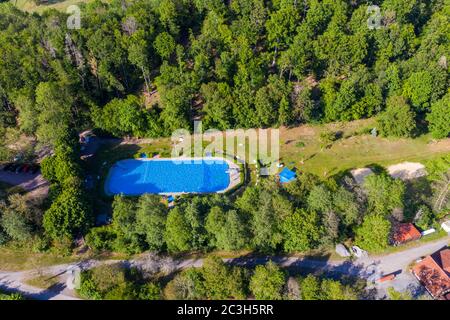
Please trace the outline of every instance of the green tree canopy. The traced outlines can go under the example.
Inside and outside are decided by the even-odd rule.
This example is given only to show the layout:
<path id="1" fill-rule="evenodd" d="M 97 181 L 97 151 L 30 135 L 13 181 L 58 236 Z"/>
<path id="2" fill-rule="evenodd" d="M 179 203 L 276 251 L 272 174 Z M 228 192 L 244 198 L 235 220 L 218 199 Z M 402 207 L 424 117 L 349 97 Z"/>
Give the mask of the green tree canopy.
<path id="1" fill-rule="evenodd" d="M 391 223 L 385 218 L 379 214 L 370 214 L 365 217 L 361 226 L 357 227 L 355 233 L 356 234 L 355 241 L 357 245 L 366 250 L 373 252 L 380 252 L 388 247 L 389 236 L 391 227 Z"/>
<path id="2" fill-rule="evenodd" d="M 250 280 L 250 289 L 255 298 L 259 300 L 282 300 L 282 290 L 286 283 L 285 274 L 276 264 L 270 261 L 264 266 L 257 266 L 253 275 Z"/>

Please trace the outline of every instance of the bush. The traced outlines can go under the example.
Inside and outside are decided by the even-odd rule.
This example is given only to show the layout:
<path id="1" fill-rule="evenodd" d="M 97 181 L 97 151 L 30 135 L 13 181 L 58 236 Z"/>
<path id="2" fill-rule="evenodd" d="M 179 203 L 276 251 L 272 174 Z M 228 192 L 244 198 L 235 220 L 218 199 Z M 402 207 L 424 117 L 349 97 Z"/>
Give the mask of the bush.
<path id="1" fill-rule="evenodd" d="M 0 293 L 0 300 L 25 300 L 23 296 L 21 294 L 17 293 L 6 294 L 4 293 Z"/>
<path id="2" fill-rule="evenodd" d="M 337 139 L 337 135 L 335 132 L 329 131 L 325 131 L 320 133 L 320 137 L 319 139 L 321 143 L 321 148 L 328 148 L 332 142 L 336 141 Z"/>
<path id="3" fill-rule="evenodd" d="M 433 137 L 439 139 L 448 137 L 450 134 L 450 91 L 442 99 L 437 101 L 431 105 L 431 112 L 427 116 L 427 120 L 429 123 L 429 129 Z"/>
<path id="4" fill-rule="evenodd" d="M 379 214 L 370 214 L 365 217 L 363 222 L 361 226 L 356 229 L 356 236 L 355 241 L 357 245 L 366 250 L 373 252 L 380 252 L 388 247 L 389 236 L 391 227 L 391 223 L 385 218 Z"/>
<path id="5" fill-rule="evenodd" d="M 274 263 L 271 261 L 264 266 L 257 266 L 255 270 L 254 274 L 251 278 L 250 283 L 250 290 L 254 295 L 256 299 L 261 300 L 282 300 L 282 291 L 286 281 L 285 277 L 285 273 Z"/>
<path id="6" fill-rule="evenodd" d="M 103 265 L 81 273 L 81 283 L 78 292 L 83 298 L 98 300 L 102 299 L 109 300 L 153 300 L 160 299 L 161 295 L 161 291 L 158 285 L 151 283 L 141 283 L 140 274 L 134 269 L 126 269 L 118 264 L 113 265 Z"/>
<path id="7" fill-rule="evenodd" d="M 421 229 L 421 230 L 425 230 L 431 227 L 432 227 L 435 222 L 435 217 L 432 212 L 426 205 L 423 205 L 418 208 L 418 211 L 416 217 L 415 225 Z"/>
<path id="8" fill-rule="evenodd" d="M 181 272 L 174 277 L 174 279 L 169 282 L 164 289 L 164 298 L 171 300 L 194 300 L 205 299 L 206 295 L 203 276 L 201 270 L 192 268 L 190 268 Z"/>
<path id="9" fill-rule="evenodd" d="M 410 137 L 415 129 L 416 128 L 415 117 L 415 113 L 411 109 L 409 105 L 403 97 L 400 96 L 396 97 L 391 97 L 388 101 L 386 110 L 379 116 L 378 121 L 379 130 L 381 134 L 385 136 L 402 137 Z"/>
<path id="10" fill-rule="evenodd" d="M 112 250 L 113 248 L 114 242 L 117 236 L 113 229 L 109 226 L 104 226 L 102 227 L 92 228 L 89 232 L 85 237 L 86 245 L 92 249 L 92 250 L 97 251 Z"/>

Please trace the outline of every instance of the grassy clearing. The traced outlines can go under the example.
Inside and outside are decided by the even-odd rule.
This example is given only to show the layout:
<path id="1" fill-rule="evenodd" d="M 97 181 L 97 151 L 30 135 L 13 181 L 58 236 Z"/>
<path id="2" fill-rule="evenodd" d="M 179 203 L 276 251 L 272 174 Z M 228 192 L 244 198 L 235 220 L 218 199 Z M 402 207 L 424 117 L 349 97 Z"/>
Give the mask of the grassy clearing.
<path id="1" fill-rule="evenodd" d="M 77 5 L 89 2 L 93 0 L 50 0 L 45 4 L 37 4 L 31 0 L 11 0 L 9 1 L 21 10 L 32 13 L 34 12 L 38 13 L 42 13 L 46 10 L 54 9 L 56 10 L 65 12 L 68 7 L 72 5 Z M 102 1 L 107 2 L 106 0 Z"/>
<path id="2" fill-rule="evenodd" d="M 330 176 L 344 170 L 362 167 L 373 164 L 385 166 L 406 161 L 422 161 L 432 159 L 450 153 L 450 139 L 435 141 L 428 135 L 413 139 L 391 139 L 376 137 L 366 134 L 361 134 L 367 128 L 374 126 L 374 119 L 366 119 L 347 123 L 331 124 L 320 126 L 305 126 L 289 129 L 282 129 L 280 135 L 280 152 L 283 163 L 291 167 L 296 167 L 303 171 L 314 173 L 322 177 Z M 326 131 L 336 132 L 342 137 L 324 148 L 320 139 L 320 133 Z"/>
<path id="3" fill-rule="evenodd" d="M 29 285 L 39 288 L 43 289 L 47 289 L 57 284 L 59 281 L 58 282 L 59 277 L 55 276 L 40 274 L 42 275 L 38 275 L 35 277 L 26 279 L 24 282 Z"/>
<path id="4" fill-rule="evenodd" d="M 70 257 L 64 257 L 51 253 L 31 253 L 29 248 L 22 248 L 0 247 L 0 270 L 4 271 L 6 270 L 15 271 L 33 269 L 40 268 L 48 266 L 61 264 L 70 263 L 78 260 L 78 258 L 69 256 Z"/>

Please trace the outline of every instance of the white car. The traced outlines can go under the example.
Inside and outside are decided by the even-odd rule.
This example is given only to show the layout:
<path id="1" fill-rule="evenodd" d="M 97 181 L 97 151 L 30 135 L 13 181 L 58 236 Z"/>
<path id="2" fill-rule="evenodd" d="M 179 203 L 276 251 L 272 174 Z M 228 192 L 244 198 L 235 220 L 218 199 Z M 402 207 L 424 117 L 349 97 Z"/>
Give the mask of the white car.
<path id="1" fill-rule="evenodd" d="M 357 246 L 352 246 L 351 248 L 352 254 L 353 254 L 358 258 L 363 258 L 368 256 L 368 252 L 362 249 Z"/>
<path id="2" fill-rule="evenodd" d="M 450 233 L 450 220 L 448 220 L 444 222 L 441 225 L 442 229 L 448 233 Z"/>

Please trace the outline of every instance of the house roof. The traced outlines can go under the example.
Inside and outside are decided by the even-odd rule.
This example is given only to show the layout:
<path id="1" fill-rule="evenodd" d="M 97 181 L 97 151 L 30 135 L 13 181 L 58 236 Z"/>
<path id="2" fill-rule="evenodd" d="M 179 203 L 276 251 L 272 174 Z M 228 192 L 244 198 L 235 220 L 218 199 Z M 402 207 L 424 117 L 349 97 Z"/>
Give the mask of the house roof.
<path id="1" fill-rule="evenodd" d="M 441 265 L 441 262 L 448 263 L 447 259 L 450 249 L 445 249 L 425 258 L 420 262 L 413 267 L 412 270 L 413 274 L 419 279 L 433 297 L 439 299 L 446 299 L 450 292 L 450 277 L 448 273 L 443 269 L 443 265 Z M 442 261 L 442 252 L 444 256 Z"/>
<path id="2" fill-rule="evenodd" d="M 415 226 L 411 223 L 403 223 L 395 226 L 392 238 L 394 244 L 399 244 L 418 239 L 421 237 L 421 234 Z"/>
<path id="3" fill-rule="evenodd" d="M 445 249 L 436 253 L 434 257 L 433 257 L 437 263 L 441 266 L 442 266 L 442 268 L 450 277 L 450 249 Z"/>

